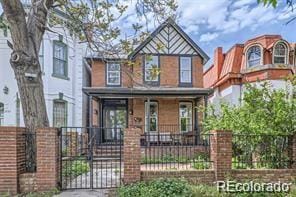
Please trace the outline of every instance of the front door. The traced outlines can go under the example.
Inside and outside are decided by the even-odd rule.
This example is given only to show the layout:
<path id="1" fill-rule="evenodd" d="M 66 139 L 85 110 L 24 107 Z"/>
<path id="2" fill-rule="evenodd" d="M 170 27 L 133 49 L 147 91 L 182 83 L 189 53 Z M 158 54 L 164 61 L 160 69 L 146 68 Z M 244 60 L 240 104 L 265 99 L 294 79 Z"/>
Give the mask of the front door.
<path id="1" fill-rule="evenodd" d="M 107 102 L 106 103 L 103 107 L 103 126 L 104 130 L 103 135 L 103 140 L 106 142 L 110 142 L 115 141 L 120 139 L 120 133 L 122 130 L 122 128 L 126 128 L 127 124 L 127 112 L 126 105 L 122 104 L 124 102 L 118 102 L 120 101 L 114 102 Z"/>

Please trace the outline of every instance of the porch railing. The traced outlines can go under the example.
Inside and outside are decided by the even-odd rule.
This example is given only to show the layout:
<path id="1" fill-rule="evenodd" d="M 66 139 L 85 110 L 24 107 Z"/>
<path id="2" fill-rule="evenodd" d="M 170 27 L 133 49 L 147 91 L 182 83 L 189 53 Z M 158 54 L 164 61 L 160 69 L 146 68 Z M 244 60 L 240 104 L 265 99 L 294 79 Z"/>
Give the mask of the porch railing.
<path id="1" fill-rule="evenodd" d="M 202 125 L 196 125 L 188 124 L 184 125 L 176 124 L 162 124 L 158 125 L 154 128 L 150 125 L 151 126 L 145 125 L 140 125 L 134 124 L 136 125 L 131 125 L 128 127 L 136 127 L 142 129 L 143 133 L 172 133 L 176 134 L 185 133 L 197 133 L 197 132 L 201 133 L 202 131 Z M 150 130 L 149 128 L 150 126 Z"/>

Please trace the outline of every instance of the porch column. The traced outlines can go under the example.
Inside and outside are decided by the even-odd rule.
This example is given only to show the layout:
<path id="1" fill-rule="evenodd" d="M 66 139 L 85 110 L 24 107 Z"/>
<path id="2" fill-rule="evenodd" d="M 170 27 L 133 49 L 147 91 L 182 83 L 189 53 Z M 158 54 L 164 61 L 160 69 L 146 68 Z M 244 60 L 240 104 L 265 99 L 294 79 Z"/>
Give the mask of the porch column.
<path id="1" fill-rule="evenodd" d="M 144 120 L 144 134 L 147 126 L 148 132 L 148 146 L 150 146 L 150 97 L 148 97 L 147 100 L 147 125 L 145 125 L 146 120 Z M 144 119 L 146 119 L 146 113 L 144 116 Z"/>
<path id="2" fill-rule="evenodd" d="M 207 109 L 208 103 L 208 96 L 204 96 L 204 105 L 205 109 Z M 204 119 L 205 119 L 207 115 L 206 110 L 204 112 Z"/>
<path id="3" fill-rule="evenodd" d="M 194 123 L 195 139 L 195 145 L 197 145 L 199 141 L 199 134 L 200 136 L 198 121 L 198 111 L 197 98 L 195 98 L 194 101 L 194 116 L 195 118 Z"/>
<path id="4" fill-rule="evenodd" d="M 93 101 L 92 103 L 93 99 L 92 96 L 89 96 L 89 127 L 92 127 L 93 125 Z"/>

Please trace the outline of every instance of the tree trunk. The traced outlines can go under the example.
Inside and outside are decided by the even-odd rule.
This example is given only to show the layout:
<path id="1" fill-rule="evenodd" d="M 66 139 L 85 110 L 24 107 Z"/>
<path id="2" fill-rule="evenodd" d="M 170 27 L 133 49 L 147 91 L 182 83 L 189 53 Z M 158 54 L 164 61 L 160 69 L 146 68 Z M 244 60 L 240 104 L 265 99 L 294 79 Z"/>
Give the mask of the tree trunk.
<path id="1" fill-rule="evenodd" d="M 42 76 L 40 68 L 39 62 L 35 62 L 32 60 L 27 62 L 21 61 L 23 60 L 17 61 L 15 59 L 17 55 L 14 51 L 11 56 L 11 64 L 14 71 L 17 82 L 19 92 L 23 111 L 24 122 L 29 131 L 33 131 L 37 128 L 44 127 L 48 127 L 49 123 L 47 115 L 46 106 L 44 95 Z"/>
<path id="2" fill-rule="evenodd" d="M 48 127 L 49 123 L 46 110 L 41 69 L 39 61 L 39 50 L 45 30 L 47 19 L 48 10 L 50 9 L 53 4 L 54 0 L 32 0 L 31 10 L 27 14 L 20 0 L 0 0 L 5 16 L 7 19 L 13 43 L 10 62 L 15 74 L 21 101 L 23 112 L 25 126 L 31 131 L 35 131 L 36 128 L 43 127 Z"/>

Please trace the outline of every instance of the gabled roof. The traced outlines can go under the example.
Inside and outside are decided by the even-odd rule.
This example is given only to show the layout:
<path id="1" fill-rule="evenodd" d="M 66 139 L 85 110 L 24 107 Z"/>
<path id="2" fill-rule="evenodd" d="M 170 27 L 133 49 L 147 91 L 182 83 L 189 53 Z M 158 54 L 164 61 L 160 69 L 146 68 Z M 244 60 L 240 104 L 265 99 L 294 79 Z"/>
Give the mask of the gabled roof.
<path id="1" fill-rule="evenodd" d="M 172 18 L 168 18 L 165 22 L 160 25 L 152 34 L 133 51 L 129 56 L 130 59 L 132 59 L 139 53 L 144 53 L 157 54 L 155 53 L 164 54 L 172 54 L 193 55 L 200 55 L 203 60 L 204 65 L 209 59 L 208 55 L 181 29 L 181 27 L 176 24 Z M 157 47 L 160 43 L 163 47 Z"/>

